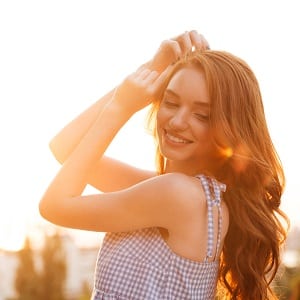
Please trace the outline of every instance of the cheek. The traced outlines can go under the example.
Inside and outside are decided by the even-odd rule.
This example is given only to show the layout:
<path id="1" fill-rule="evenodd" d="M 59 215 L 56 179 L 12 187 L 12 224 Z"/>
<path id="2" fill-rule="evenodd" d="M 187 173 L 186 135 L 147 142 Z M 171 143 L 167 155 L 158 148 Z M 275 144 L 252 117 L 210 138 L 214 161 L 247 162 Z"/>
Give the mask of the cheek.
<path id="1" fill-rule="evenodd" d="M 193 120 L 190 124 L 190 128 L 192 129 L 195 136 L 199 140 L 204 141 L 208 141 L 212 140 L 212 134 L 208 123 L 197 120 Z"/>
<path id="2" fill-rule="evenodd" d="M 165 122 L 167 118 L 166 114 L 163 109 L 159 109 L 157 113 L 156 120 L 156 124 L 158 129 L 159 127 L 159 126 Z"/>
<path id="3" fill-rule="evenodd" d="M 208 126 L 204 125 L 202 126 L 198 126 L 197 130 L 195 132 L 196 137 L 199 143 L 199 147 L 205 147 L 205 148 L 213 153 L 216 152 L 216 148 L 212 133 Z"/>

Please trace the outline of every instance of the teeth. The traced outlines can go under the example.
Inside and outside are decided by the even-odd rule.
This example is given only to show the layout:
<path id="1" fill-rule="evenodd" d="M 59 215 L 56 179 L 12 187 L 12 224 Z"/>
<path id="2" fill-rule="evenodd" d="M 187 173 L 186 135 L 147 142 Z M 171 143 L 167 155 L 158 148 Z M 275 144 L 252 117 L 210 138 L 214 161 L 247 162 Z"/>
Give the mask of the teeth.
<path id="1" fill-rule="evenodd" d="M 185 144 L 189 143 L 189 141 L 179 138 L 169 134 L 168 132 L 167 134 L 166 134 L 169 139 L 174 142 L 179 143 L 185 143 Z"/>

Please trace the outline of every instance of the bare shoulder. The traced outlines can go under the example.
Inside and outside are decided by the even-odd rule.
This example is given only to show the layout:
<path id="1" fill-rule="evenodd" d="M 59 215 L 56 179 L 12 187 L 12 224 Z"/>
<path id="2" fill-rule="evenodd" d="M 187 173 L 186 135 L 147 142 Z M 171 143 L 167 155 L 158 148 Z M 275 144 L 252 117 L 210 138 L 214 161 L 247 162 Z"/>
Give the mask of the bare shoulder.
<path id="1" fill-rule="evenodd" d="M 196 208 L 198 212 L 200 208 L 203 212 L 203 210 L 206 206 L 206 200 L 204 191 L 200 180 L 195 177 L 190 176 L 180 173 L 168 173 L 157 177 L 157 184 L 158 188 L 160 188 L 166 199 L 170 199 L 168 204 L 173 208 L 174 212 L 178 212 L 181 218 L 185 218 L 185 214 L 189 219 Z"/>
<path id="2" fill-rule="evenodd" d="M 157 185 L 163 190 L 166 198 L 169 199 L 169 204 L 173 209 L 173 213 L 177 213 L 177 221 L 182 220 L 182 223 L 189 223 L 198 222 L 199 218 L 206 221 L 207 213 L 207 199 L 201 182 L 198 178 L 180 173 L 168 173 L 160 176 L 156 179 L 161 182 Z M 225 236 L 229 225 L 229 213 L 228 208 L 225 202 L 221 200 L 222 228 L 222 236 Z M 218 214 L 215 206 L 214 221 L 217 222 Z M 177 229 L 179 224 L 175 224 Z"/>
<path id="3" fill-rule="evenodd" d="M 98 190 L 105 192 L 111 192 L 119 190 L 125 189 L 133 185 L 148 179 L 157 175 L 156 172 L 148 170 L 140 169 L 120 161 L 114 158 L 104 156 L 101 160 L 97 162 L 94 169 L 89 175 L 89 184 Z"/>
<path id="4" fill-rule="evenodd" d="M 198 189 L 199 192 L 199 187 L 201 187 L 201 184 L 197 178 L 181 173 L 167 173 L 156 177 L 163 183 L 161 184 L 167 184 L 179 190 L 181 189 L 194 188 Z"/>
<path id="5" fill-rule="evenodd" d="M 168 204 L 172 207 L 172 213 L 167 216 L 169 222 L 168 231 L 161 231 L 166 242 L 174 252 L 188 258 L 199 261 L 203 260 L 206 254 L 207 248 L 207 235 L 208 209 L 206 196 L 201 182 L 198 178 L 184 175 L 185 174 L 167 174 L 162 180 L 167 187 L 165 192 L 173 198 L 172 203 Z M 222 221 L 221 226 L 221 242 L 220 252 L 214 254 L 219 256 L 228 230 L 229 222 L 229 213 L 228 208 L 225 202 L 221 200 L 221 217 Z M 220 217 L 218 209 L 214 205 L 212 215 L 214 228 L 218 228 L 219 218 Z M 214 245 L 217 245 L 218 230 L 214 230 Z"/>

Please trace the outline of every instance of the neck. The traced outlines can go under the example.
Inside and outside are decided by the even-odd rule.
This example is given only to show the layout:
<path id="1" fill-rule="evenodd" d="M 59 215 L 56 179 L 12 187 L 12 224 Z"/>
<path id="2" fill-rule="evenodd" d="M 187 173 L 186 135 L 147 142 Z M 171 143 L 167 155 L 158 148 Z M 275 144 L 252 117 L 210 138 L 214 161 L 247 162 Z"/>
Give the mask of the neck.
<path id="1" fill-rule="evenodd" d="M 165 172 L 163 173 L 181 173 L 185 174 L 189 176 L 194 176 L 200 174 L 218 174 L 218 170 L 220 169 L 220 164 L 210 165 L 198 163 L 195 163 L 195 161 L 188 163 L 190 162 L 184 161 L 173 161 L 167 160 L 166 163 L 165 168 Z"/>
<path id="2" fill-rule="evenodd" d="M 186 162 L 182 162 L 174 161 L 167 160 L 166 162 L 165 173 L 181 173 L 185 174 L 189 176 L 194 176 L 201 173 L 205 171 L 205 168 L 201 168 L 201 167 L 194 164 L 192 165 Z"/>

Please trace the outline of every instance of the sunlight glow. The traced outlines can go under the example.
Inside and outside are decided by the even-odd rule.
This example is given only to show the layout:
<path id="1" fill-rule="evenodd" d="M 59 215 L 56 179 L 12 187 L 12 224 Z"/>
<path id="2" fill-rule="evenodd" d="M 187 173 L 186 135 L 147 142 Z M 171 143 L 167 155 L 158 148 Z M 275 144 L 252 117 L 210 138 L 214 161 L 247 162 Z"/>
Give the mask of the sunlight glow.
<path id="1" fill-rule="evenodd" d="M 25 230 L 18 228 L 17 229 L 17 225 L 14 227 L 4 227 L 0 232 L 0 249 L 2 249 L 8 251 L 16 251 L 20 250 L 23 246 L 25 239 L 26 234 Z"/>
<path id="2" fill-rule="evenodd" d="M 227 147 L 229 148 L 222 149 L 222 153 L 225 157 L 229 158 L 233 155 L 233 151 L 231 147 Z"/>
<path id="3" fill-rule="evenodd" d="M 212 49 L 228 50 L 246 60 L 256 73 L 262 89 L 266 114 L 275 146 L 278 150 L 286 171 L 287 185 L 282 203 L 293 224 L 299 224 L 298 177 L 300 143 L 297 138 L 299 125 L 299 97 L 298 78 L 300 45 L 295 37 L 298 33 L 299 20 L 296 2 L 230 1 L 219 1 L 217 11 L 210 1 L 201 2 L 201 18 L 198 10 L 189 8 L 199 6 L 198 1 L 187 0 L 183 5 L 179 2 L 162 1 L 159 6 L 139 1 L 119 1 L 117 10 L 113 2 L 89 1 L 84 2 L 67 0 L 46 2 L 38 1 L 17 1 L 18 5 L 11 1 L 1 1 L 0 22 L 1 28 L 6 28 L 1 35 L 2 44 L 0 61 L 1 67 L 0 74 L 1 84 L 0 95 L 1 101 L 0 120 L 2 145 L 0 159 L 2 184 L 0 206 L 0 248 L 15 251 L 22 247 L 29 223 L 41 222 L 37 207 L 40 198 L 59 166 L 48 149 L 48 142 L 60 128 L 86 107 L 121 81 L 130 72 L 151 57 L 161 41 L 187 30 L 194 29 L 201 31 L 209 41 Z M 107 151 L 112 156 L 135 166 L 153 170 L 155 147 L 151 136 L 145 135 L 144 122 L 145 111 L 135 115 L 121 131 Z M 223 157 L 234 160 L 235 167 L 240 173 L 246 166 L 247 149 L 240 147 L 221 149 Z M 129 5 L 144 13 L 124 14 Z M 30 227 L 30 234 L 40 236 L 40 232 L 34 233 Z M 288 50 L 288 54 L 282 59 L 277 59 Z M 12 126 L 17 119 L 19 126 Z M 283 16 L 287 16 L 282 22 L 278 22 Z M 283 36 L 284 42 L 277 42 Z M 253 14 L 257 20 L 252 22 Z M 220 35 L 220 23 L 223 27 Z M 276 61 L 276 73 L 273 69 Z"/>
<path id="4" fill-rule="evenodd" d="M 288 250 L 290 251 L 286 251 L 283 255 L 283 261 L 284 265 L 290 268 L 293 268 L 299 265 L 300 263 L 299 255 L 298 251 L 294 250 Z"/>

